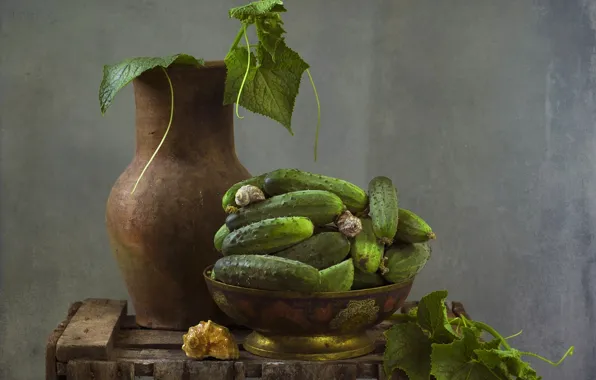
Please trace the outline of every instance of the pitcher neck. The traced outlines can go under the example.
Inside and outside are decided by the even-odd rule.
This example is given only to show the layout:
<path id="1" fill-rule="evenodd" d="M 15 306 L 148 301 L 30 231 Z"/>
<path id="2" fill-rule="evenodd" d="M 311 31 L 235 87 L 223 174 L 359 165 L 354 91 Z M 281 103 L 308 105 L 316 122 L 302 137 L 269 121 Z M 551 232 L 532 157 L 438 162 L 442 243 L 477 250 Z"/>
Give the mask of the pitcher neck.
<path id="1" fill-rule="evenodd" d="M 167 136 L 156 157 L 171 157 L 184 160 L 197 161 L 230 152 L 235 156 L 233 121 L 233 110 L 231 105 L 223 105 L 226 71 L 224 62 L 208 62 L 204 67 L 198 68 L 187 65 L 173 65 L 166 69 L 168 77 L 161 67 L 146 72 L 133 81 L 136 107 L 136 153 L 138 158 L 149 158 L 157 148 L 165 133 L 171 118 L 172 122 Z M 173 89 L 173 115 L 172 111 L 172 97 L 168 75 Z"/>

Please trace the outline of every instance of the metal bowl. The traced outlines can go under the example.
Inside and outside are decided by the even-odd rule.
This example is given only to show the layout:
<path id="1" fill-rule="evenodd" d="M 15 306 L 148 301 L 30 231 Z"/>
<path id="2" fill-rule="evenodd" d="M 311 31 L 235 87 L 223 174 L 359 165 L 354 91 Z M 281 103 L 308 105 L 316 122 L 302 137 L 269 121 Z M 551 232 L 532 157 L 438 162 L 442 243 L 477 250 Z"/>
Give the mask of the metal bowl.
<path id="1" fill-rule="evenodd" d="M 221 310 L 236 322 L 253 330 L 243 343 L 244 349 L 256 355 L 280 359 L 319 360 L 332 360 L 345 359 L 365 355 L 375 350 L 374 343 L 367 331 L 389 317 L 401 307 L 410 293 L 413 281 L 401 284 L 394 284 L 362 290 L 305 294 L 286 291 L 272 291 L 240 287 L 226 284 L 215 280 L 210 277 L 212 265 L 204 270 L 205 280 L 212 297 Z"/>

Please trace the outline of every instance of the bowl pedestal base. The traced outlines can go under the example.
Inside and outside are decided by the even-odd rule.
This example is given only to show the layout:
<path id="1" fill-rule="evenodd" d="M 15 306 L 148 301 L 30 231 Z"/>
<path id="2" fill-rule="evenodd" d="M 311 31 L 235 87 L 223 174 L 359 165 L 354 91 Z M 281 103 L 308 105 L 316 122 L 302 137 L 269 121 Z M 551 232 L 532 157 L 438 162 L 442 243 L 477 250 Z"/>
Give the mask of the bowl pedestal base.
<path id="1" fill-rule="evenodd" d="M 256 355 L 275 359 L 316 361 L 348 359 L 365 355 L 371 353 L 375 348 L 374 340 L 369 337 L 366 331 L 357 334 L 335 335 L 303 336 L 276 335 L 253 331 L 246 339 L 243 344 L 244 349 L 249 352 Z"/>

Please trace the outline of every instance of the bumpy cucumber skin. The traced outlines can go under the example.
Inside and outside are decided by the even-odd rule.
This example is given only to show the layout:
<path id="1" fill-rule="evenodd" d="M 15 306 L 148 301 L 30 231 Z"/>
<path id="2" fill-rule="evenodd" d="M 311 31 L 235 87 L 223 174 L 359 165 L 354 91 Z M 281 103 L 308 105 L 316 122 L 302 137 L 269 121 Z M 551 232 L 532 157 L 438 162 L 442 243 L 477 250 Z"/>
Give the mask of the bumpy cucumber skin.
<path id="1" fill-rule="evenodd" d="M 431 247 L 426 243 L 396 243 L 385 252 L 385 257 L 387 258 L 386 267 L 389 270 L 382 276 L 388 281 L 392 283 L 403 283 L 412 280 L 424 267 L 426 263 L 430 258 L 431 254 Z"/>
<path id="2" fill-rule="evenodd" d="M 322 292 L 334 292 L 347 291 L 351 289 L 353 282 L 355 269 L 352 260 L 349 259 L 320 271 L 321 283 L 319 291 Z"/>
<path id="3" fill-rule="evenodd" d="M 262 189 L 263 189 L 265 179 L 267 172 L 258 176 L 252 177 L 237 183 L 231 186 L 222 198 L 222 207 L 227 213 L 227 208 L 230 206 L 237 207 L 241 207 L 236 204 L 235 199 L 235 194 L 242 186 L 247 185 L 253 185 Z"/>
<path id="4" fill-rule="evenodd" d="M 311 237 L 293 246 L 279 252 L 275 253 L 275 256 L 299 261 L 312 266 L 320 270 L 325 269 L 339 263 L 348 256 L 350 249 L 350 242 L 341 232 L 322 232 Z"/>
<path id="5" fill-rule="evenodd" d="M 257 255 L 235 255 L 221 258 L 215 263 L 214 268 L 216 279 L 227 284 L 232 285 L 265 290 L 294 291 L 307 293 L 316 292 L 320 287 L 320 275 L 318 270 L 311 266 L 296 261 L 273 256 Z"/>
<path id="6" fill-rule="evenodd" d="M 228 215 L 226 219 L 226 224 L 231 231 L 252 223 L 267 219 L 279 217 L 300 216 L 307 217 L 316 225 L 324 225 L 332 222 L 340 215 L 344 208 L 344 206 L 340 198 L 331 192 L 318 190 L 306 190 L 287 193 L 275 196 L 255 204 L 239 209 L 238 212 Z"/>
<path id="7" fill-rule="evenodd" d="M 332 192 L 341 198 L 347 209 L 354 213 L 361 212 L 368 206 L 368 195 L 363 189 L 349 182 L 336 178 L 294 169 L 279 169 L 267 174 L 265 179 L 264 188 L 268 194 L 273 195 L 302 190 L 324 190 Z"/>
<path id="8" fill-rule="evenodd" d="M 378 241 L 372 227 L 372 222 L 370 218 L 361 218 L 362 226 L 362 231 L 352 239 L 350 254 L 354 262 L 354 266 L 362 271 L 371 273 L 378 271 L 384 252 L 384 245 Z"/>
<path id="9" fill-rule="evenodd" d="M 372 288 L 383 286 L 387 284 L 384 278 L 377 272 L 371 273 L 362 271 L 355 268 L 353 283 L 351 289 L 356 290 Z"/>
<path id="10" fill-rule="evenodd" d="M 223 224 L 219 229 L 214 236 L 214 245 L 217 251 L 221 252 L 224 239 L 230 232 L 230 231 L 226 225 L 227 224 Z"/>
<path id="11" fill-rule="evenodd" d="M 382 176 L 378 176 L 369 181 L 369 212 L 373 225 L 373 230 L 376 236 L 386 245 L 392 245 L 398 226 L 398 193 L 390 178 Z"/>
<path id="12" fill-rule="evenodd" d="M 399 222 L 395 238 L 400 241 L 411 243 L 420 243 L 428 241 L 435 238 L 435 235 L 430 226 L 419 216 L 410 210 L 404 209 L 399 209 Z"/>
<path id="13" fill-rule="evenodd" d="M 287 248 L 309 238 L 313 234 L 314 226 L 308 218 L 302 217 L 282 217 L 278 218 L 266 219 L 240 228 L 232 232 L 225 237 L 222 246 L 222 252 L 224 256 L 235 255 L 262 254 L 270 254 Z"/>

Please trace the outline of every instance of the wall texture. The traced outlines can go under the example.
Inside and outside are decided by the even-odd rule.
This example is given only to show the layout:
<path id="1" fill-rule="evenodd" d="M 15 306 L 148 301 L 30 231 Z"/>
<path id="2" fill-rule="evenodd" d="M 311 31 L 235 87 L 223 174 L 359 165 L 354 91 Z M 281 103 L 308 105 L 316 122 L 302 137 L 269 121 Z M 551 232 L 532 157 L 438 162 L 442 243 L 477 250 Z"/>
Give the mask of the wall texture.
<path id="1" fill-rule="evenodd" d="M 319 161 L 312 159 L 316 106 L 307 81 L 298 99 L 294 118 L 295 138 L 275 123 L 244 111 L 246 118 L 236 122 L 238 156 L 254 174 L 279 167 L 296 167 L 345 178 L 364 187 L 374 175 L 383 174 L 393 178 L 401 192 L 401 203 L 425 216 L 437 232 L 434 257 L 417 280 L 412 299 L 434 289 L 448 288 L 452 299 L 463 300 L 472 314 L 507 334 L 525 330 L 514 342 L 520 347 L 556 359 L 573 343 L 577 351 L 560 369 L 537 363 L 545 379 L 591 380 L 596 376 L 596 280 L 596 0 L 380 0 L 368 2 L 354 0 L 288 1 L 287 27 L 289 43 L 311 63 L 323 106 Z M 134 145 L 132 88 L 118 95 L 106 117 L 101 117 L 96 96 L 103 64 L 138 55 L 162 55 L 185 51 L 210 59 L 222 59 L 238 28 L 225 12 L 239 1 L 153 0 L 0 0 L 0 255 L 0 379 L 42 379 L 44 344 L 47 334 L 63 317 L 70 302 L 88 297 L 127 298 L 126 291 L 108 247 L 104 223 L 104 204 L 113 182 L 131 159 Z"/>

